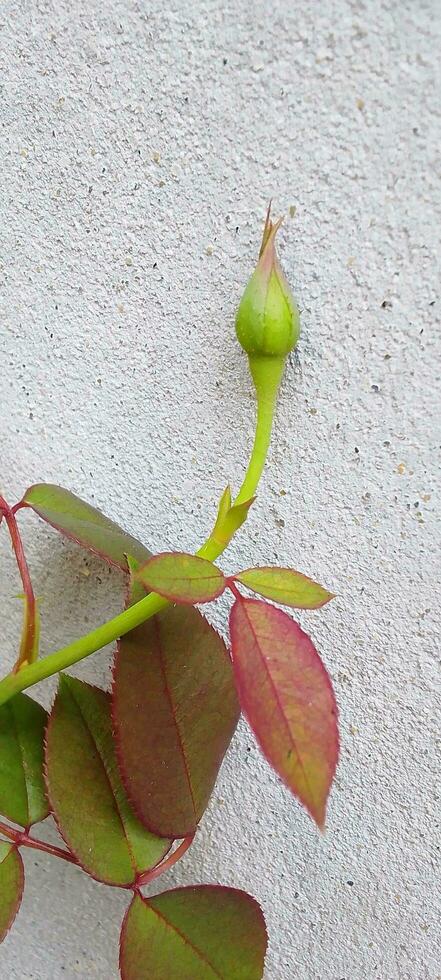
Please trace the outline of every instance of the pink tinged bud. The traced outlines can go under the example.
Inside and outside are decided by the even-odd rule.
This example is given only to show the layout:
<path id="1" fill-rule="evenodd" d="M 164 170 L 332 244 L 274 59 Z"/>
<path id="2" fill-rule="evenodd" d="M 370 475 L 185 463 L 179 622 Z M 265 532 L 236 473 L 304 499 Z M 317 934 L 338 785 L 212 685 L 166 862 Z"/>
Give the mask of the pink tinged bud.
<path id="1" fill-rule="evenodd" d="M 247 285 L 238 309 L 236 320 L 237 337 L 243 348 L 249 355 L 262 355 L 268 357 L 285 357 L 297 344 L 300 332 L 299 312 L 276 253 L 275 238 L 283 218 L 274 223 L 271 220 L 269 207 L 264 229 L 258 264 Z"/>

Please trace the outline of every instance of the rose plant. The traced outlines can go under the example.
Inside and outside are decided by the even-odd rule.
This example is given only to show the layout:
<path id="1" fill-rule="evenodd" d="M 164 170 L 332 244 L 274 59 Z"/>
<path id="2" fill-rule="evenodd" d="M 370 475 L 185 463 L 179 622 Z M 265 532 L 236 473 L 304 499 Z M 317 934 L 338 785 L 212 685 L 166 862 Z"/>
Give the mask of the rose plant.
<path id="1" fill-rule="evenodd" d="M 268 210 L 258 262 L 244 293 L 236 318 L 237 337 L 248 356 L 257 399 L 256 435 L 246 475 L 234 500 L 228 486 L 222 495 L 213 529 L 197 554 L 167 553 L 152 556 L 147 547 L 67 489 L 43 483 L 30 487 L 13 507 L 0 497 L 0 521 L 8 529 L 22 582 L 24 606 L 23 628 L 15 666 L 0 682 L 0 910 L 0 939 L 7 934 L 19 908 L 25 883 L 21 850 L 29 846 L 76 865 L 98 881 L 128 890 L 131 898 L 121 929 L 120 969 L 123 980 L 259 980 L 263 975 L 267 938 L 263 914 L 255 900 L 244 892 L 219 884 L 178 888 L 146 897 L 143 889 L 178 861 L 190 846 L 209 801 L 222 762 L 242 710 L 267 760 L 321 829 L 324 825 L 326 803 L 338 760 L 337 709 L 331 681 L 311 639 L 281 606 L 315 610 L 331 600 L 332 594 L 299 571 L 263 565 L 225 575 L 217 560 L 249 515 L 267 455 L 278 391 L 287 357 L 299 338 L 299 314 L 276 254 L 275 239 L 281 221 L 273 223 Z M 28 508 L 54 528 L 123 572 L 127 581 L 127 606 L 118 616 L 56 652 L 39 657 L 39 611 L 17 521 L 22 509 Z M 68 675 L 67 669 L 113 640 L 117 644 L 108 692 Z M 198 608 L 227 592 L 232 596 L 228 646 Z M 58 690 L 50 714 L 24 691 L 53 674 L 59 674 Z M 63 841 L 58 847 L 38 839 L 31 828 L 51 815 Z"/>

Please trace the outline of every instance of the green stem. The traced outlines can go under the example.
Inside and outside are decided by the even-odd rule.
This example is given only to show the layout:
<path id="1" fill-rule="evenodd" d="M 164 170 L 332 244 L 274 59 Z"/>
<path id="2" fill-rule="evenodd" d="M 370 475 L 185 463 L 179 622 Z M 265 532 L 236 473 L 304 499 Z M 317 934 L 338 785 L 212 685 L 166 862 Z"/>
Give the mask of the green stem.
<path id="1" fill-rule="evenodd" d="M 273 422 L 278 393 L 285 362 L 285 358 L 258 356 L 249 356 L 250 368 L 256 390 L 257 402 L 257 418 L 254 444 L 246 473 L 242 484 L 234 503 L 239 504 L 249 500 L 255 493 L 263 471 L 270 443 Z"/>
<path id="2" fill-rule="evenodd" d="M 134 629 L 171 603 L 154 592 L 150 594 L 112 619 L 79 639 L 38 661 L 22 667 L 17 673 L 8 675 L 0 683 L 0 706 L 16 694 L 60 671 L 69 667 Z M 262 473 L 269 445 L 278 390 L 284 366 L 284 358 L 264 357 L 250 357 L 250 366 L 257 393 L 257 414 L 255 439 L 248 467 L 242 484 L 234 503 L 245 502 L 254 496 Z M 210 536 L 196 554 L 211 561 L 217 559 L 226 547 Z"/>
<path id="3" fill-rule="evenodd" d="M 18 673 L 8 675 L 0 683 L 0 705 L 19 692 L 78 662 L 131 630 L 154 615 L 169 604 L 168 600 L 154 593 L 152 593 L 109 621 L 79 639 L 36 662 L 27 666 L 22 667 Z"/>
<path id="4" fill-rule="evenodd" d="M 263 471 L 270 442 L 273 422 L 279 387 L 285 364 L 285 358 L 253 355 L 249 357 L 250 369 L 256 389 L 257 409 L 255 435 L 254 442 L 248 466 L 242 484 L 232 506 L 249 501 L 255 494 Z M 212 533 L 196 554 L 201 557 L 214 562 L 225 549 L 226 544 L 221 544 L 218 539 L 214 537 Z M 227 544 L 230 539 L 227 535 Z"/>

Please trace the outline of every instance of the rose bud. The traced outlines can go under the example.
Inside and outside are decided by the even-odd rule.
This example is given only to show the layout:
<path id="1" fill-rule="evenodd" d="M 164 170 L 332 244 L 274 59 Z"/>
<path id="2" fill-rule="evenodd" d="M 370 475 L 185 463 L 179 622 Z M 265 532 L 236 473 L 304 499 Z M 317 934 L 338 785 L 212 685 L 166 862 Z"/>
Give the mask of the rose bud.
<path id="1" fill-rule="evenodd" d="M 270 205 L 266 218 L 258 264 L 247 285 L 240 303 L 236 320 L 236 329 L 238 340 L 245 351 L 250 355 L 262 355 L 268 357 L 285 357 L 296 346 L 300 331 L 299 312 L 276 253 L 275 238 L 283 218 L 273 223 L 270 216 Z"/>

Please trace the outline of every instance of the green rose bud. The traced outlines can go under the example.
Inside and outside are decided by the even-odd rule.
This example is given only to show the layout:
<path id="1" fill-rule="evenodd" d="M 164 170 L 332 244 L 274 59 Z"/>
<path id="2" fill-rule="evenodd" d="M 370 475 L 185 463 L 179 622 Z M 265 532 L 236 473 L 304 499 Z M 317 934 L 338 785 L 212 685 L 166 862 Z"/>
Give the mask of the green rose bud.
<path id="1" fill-rule="evenodd" d="M 273 223 L 270 216 L 270 205 L 266 218 L 258 264 L 247 285 L 238 309 L 236 324 L 237 337 L 242 347 L 250 356 L 285 357 L 297 344 L 300 332 L 299 312 L 278 259 L 275 247 L 275 238 L 283 218 Z"/>

